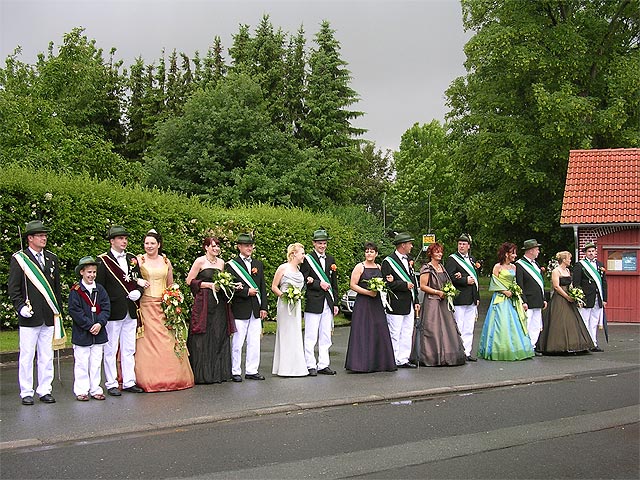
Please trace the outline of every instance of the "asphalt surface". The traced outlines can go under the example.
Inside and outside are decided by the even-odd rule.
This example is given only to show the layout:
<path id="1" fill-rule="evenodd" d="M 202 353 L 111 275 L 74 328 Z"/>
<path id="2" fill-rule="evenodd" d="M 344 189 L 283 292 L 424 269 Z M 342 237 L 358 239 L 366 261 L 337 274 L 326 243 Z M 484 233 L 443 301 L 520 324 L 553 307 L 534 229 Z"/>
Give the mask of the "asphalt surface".
<path id="1" fill-rule="evenodd" d="M 391 372 L 368 374 L 349 374 L 343 368 L 349 331 L 347 327 L 335 329 L 331 352 L 332 367 L 338 371 L 338 375 L 296 378 L 281 378 L 270 375 L 275 336 L 263 337 L 261 371 L 268 378 L 264 381 L 248 381 L 210 385 L 200 385 L 188 390 L 176 392 L 133 394 L 125 393 L 120 397 L 107 397 L 106 401 L 77 402 L 73 394 L 73 358 L 61 359 L 61 382 L 56 378 L 52 389 L 57 403 L 49 405 L 38 402 L 33 406 L 21 406 L 17 381 L 17 364 L 13 361 L 3 362 L 0 367 L 0 450 L 29 446 L 39 446 L 74 440 L 88 439 L 239 419 L 244 419 L 279 413 L 298 412 L 334 406 L 414 399 L 455 392 L 463 393 L 504 386 L 569 380 L 586 376 L 638 371 L 640 364 L 640 324 L 614 324 L 609 326 L 610 344 L 600 341 L 606 352 L 586 355 L 538 357 L 521 362 L 492 362 L 480 360 L 460 367 L 407 369 Z M 481 321 L 476 326 L 476 342 L 479 337 L 481 326 Z"/>
<path id="2" fill-rule="evenodd" d="M 383 402 L 314 409 L 169 429 L 0 451 L 1 478 L 51 478 L 84 479 L 117 478 L 266 479 L 336 478 L 443 479 L 485 478 L 492 479 L 575 478 L 637 479 L 640 472 L 640 452 L 638 430 L 639 377 L 636 370 L 616 374 L 579 377 L 564 381 L 519 385 L 458 394 L 442 394 L 411 401 Z"/>

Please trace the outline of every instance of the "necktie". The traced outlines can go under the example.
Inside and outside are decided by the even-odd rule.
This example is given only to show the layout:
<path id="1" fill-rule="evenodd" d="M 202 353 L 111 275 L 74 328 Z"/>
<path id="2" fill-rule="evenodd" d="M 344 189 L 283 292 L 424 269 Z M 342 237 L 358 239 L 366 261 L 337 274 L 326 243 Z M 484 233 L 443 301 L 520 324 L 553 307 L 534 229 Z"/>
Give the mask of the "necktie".
<path id="1" fill-rule="evenodd" d="M 45 264 L 42 253 L 40 252 L 39 251 L 36 255 L 38 262 L 42 269 L 46 268 L 45 267 Z"/>
<path id="2" fill-rule="evenodd" d="M 251 271 L 251 257 L 247 257 L 243 259 L 247 268 L 248 271 Z"/>
<path id="3" fill-rule="evenodd" d="M 326 256 L 324 255 L 320 255 L 319 257 L 321 264 L 323 270 L 326 270 L 326 265 L 325 260 Z"/>

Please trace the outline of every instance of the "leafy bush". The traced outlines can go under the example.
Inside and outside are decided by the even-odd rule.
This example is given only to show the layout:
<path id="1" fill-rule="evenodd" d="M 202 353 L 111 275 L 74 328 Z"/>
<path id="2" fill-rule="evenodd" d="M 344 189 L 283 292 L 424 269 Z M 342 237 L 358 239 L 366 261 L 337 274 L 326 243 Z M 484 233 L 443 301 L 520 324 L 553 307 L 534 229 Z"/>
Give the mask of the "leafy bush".
<path id="1" fill-rule="evenodd" d="M 83 255 L 98 255 L 110 247 L 105 235 L 109 225 L 123 224 L 130 233 L 129 250 L 133 253 L 141 253 L 144 234 L 152 227 L 164 237 L 163 250 L 172 262 L 176 279 L 183 282 L 195 258 L 202 254 L 201 241 L 206 234 L 214 234 L 221 239 L 222 257 L 226 260 L 232 257 L 235 251 L 234 241 L 238 234 L 249 231 L 255 232 L 256 256 L 264 262 L 268 289 L 277 265 L 285 261 L 287 244 L 298 241 L 303 243 L 309 252 L 312 247 L 311 238 L 313 231 L 321 226 L 327 229 L 331 236 L 329 252 L 335 256 L 338 267 L 340 291 L 344 292 L 348 287 L 351 269 L 362 257 L 361 245 L 377 231 L 379 240 L 383 230 L 372 216 L 367 222 L 368 214 L 361 212 L 357 226 L 347 224 L 336 216 L 294 208 L 278 208 L 261 204 L 229 209 L 213 206 L 197 199 L 137 186 L 125 187 L 110 181 L 96 181 L 87 175 L 65 176 L 46 171 L 34 172 L 14 166 L 6 166 L 0 173 L 0 292 L 2 299 L 0 306 L 0 319 L 3 327 L 15 327 L 17 319 L 9 301 L 6 289 L 10 255 L 20 248 L 17 227 L 33 219 L 42 219 L 51 230 L 48 248 L 59 256 L 64 302 L 75 279 L 74 267 Z"/>

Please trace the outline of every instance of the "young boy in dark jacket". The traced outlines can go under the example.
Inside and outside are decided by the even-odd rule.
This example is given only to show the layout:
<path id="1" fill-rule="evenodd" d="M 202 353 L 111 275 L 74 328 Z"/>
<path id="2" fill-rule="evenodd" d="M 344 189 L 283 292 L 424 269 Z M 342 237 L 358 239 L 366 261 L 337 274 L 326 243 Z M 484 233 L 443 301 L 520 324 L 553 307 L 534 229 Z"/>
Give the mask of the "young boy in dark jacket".
<path id="1" fill-rule="evenodd" d="M 76 274 L 80 276 L 80 280 L 71 287 L 68 306 L 69 313 L 73 319 L 72 332 L 72 340 L 74 352 L 74 393 L 78 401 L 88 401 L 90 397 L 99 400 L 106 400 L 101 385 L 101 369 L 104 345 L 107 341 L 107 333 L 105 327 L 110 315 L 110 303 L 108 294 L 102 285 L 96 283 L 97 264 L 94 258 L 86 256 L 81 259 L 75 269 Z"/>

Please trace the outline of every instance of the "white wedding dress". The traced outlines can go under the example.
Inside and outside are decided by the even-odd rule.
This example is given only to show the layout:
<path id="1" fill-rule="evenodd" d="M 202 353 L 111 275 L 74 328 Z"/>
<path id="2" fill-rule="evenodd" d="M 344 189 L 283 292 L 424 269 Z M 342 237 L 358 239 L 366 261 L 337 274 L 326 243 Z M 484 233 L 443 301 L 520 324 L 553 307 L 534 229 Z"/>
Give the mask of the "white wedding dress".
<path id="1" fill-rule="evenodd" d="M 295 305 L 290 305 L 279 298 L 277 304 L 277 328 L 272 373 L 279 376 L 292 377 L 308 376 L 304 352 L 301 321 L 301 301 L 297 301 Z M 301 272 L 286 270 L 282 277 L 279 288 L 285 292 L 290 284 L 301 289 L 304 283 L 304 278 Z"/>

